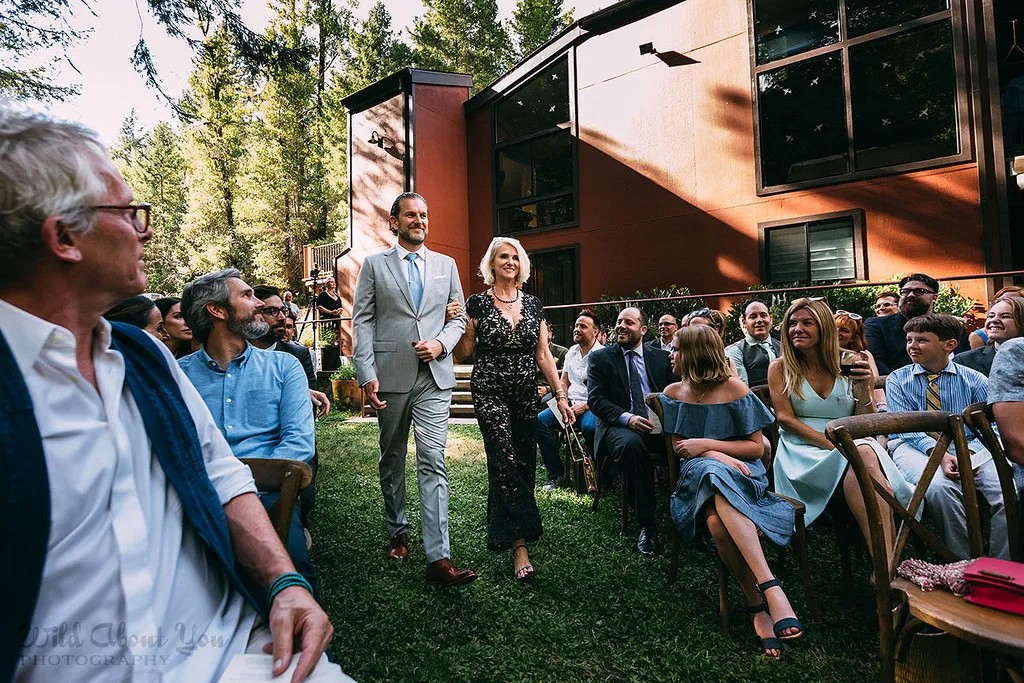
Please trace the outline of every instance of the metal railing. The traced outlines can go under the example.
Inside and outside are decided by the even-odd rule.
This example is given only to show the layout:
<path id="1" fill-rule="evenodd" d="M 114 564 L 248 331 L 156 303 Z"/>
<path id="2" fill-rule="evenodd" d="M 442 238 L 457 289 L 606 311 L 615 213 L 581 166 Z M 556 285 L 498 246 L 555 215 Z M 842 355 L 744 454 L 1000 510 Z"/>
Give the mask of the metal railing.
<path id="1" fill-rule="evenodd" d="M 316 246 L 312 247 L 312 263 L 317 264 L 320 268 L 322 276 L 334 272 L 336 259 L 344 250 L 344 244 L 339 242 L 329 244 Z"/>
<path id="2" fill-rule="evenodd" d="M 897 286 L 899 281 L 877 281 L 875 282 L 859 282 L 824 285 L 810 285 L 780 288 L 772 288 L 669 296 L 665 297 L 633 298 L 564 304 L 545 305 L 545 309 L 574 309 L 601 306 L 670 301 L 680 301 L 712 298 L 716 299 L 742 297 L 751 297 L 772 294 L 783 294 L 789 292 L 803 292 L 866 287 Z M 1024 270 L 937 277 L 939 282 L 956 282 L 968 280 L 1003 278 L 1024 277 Z"/>

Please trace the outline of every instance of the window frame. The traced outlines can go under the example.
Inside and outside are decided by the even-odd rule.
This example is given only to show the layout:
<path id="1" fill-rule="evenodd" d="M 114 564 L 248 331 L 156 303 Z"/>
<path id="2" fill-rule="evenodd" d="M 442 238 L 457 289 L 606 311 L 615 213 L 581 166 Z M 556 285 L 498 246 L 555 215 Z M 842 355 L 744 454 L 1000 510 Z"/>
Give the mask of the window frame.
<path id="1" fill-rule="evenodd" d="M 765 285 L 790 283 L 774 283 L 771 278 L 770 260 L 768 233 L 779 228 L 805 226 L 805 257 L 808 261 L 807 268 L 808 277 L 811 275 L 809 260 L 810 252 L 806 235 L 806 229 L 809 224 L 843 218 L 851 218 L 853 234 L 854 277 L 840 280 L 819 281 L 811 279 L 798 284 L 809 285 L 837 282 L 847 283 L 867 280 L 867 257 L 865 227 L 865 209 L 855 209 L 808 215 L 758 223 L 758 238 L 760 273 L 760 282 Z"/>
<path id="2" fill-rule="evenodd" d="M 568 50 L 546 61 L 528 73 L 490 105 L 491 117 L 490 131 L 492 182 L 492 231 L 494 236 L 513 237 L 579 226 L 579 176 L 578 153 L 578 129 L 575 52 Z M 500 155 L 502 150 L 556 134 L 562 132 L 568 132 L 571 152 L 571 188 L 567 191 L 562 191 L 499 203 L 500 189 L 499 183 Z M 555 125 L 520 136 L 498 142 L 498 121 L 497 110 L 500 104 L 513 97 L 537 77 L 564 58 L 567 65 L 567 82 L 569 119 L 568 126 Z M 570 194 L 573 208 L 573 220 L 550 225 L 501 234 L 499 212 L 562 197 Z"/>
<path id="3" fill-rule="evenodd" d="M 950 8 L 899 24 L 851 38 L 847 36 L 846 15 L 846 0 L 838 0 L 839 38 L 835 43 L 762 64 L 757 64 L 754 6 L 757 0 L 747 0 L 748 35 L 753 115 L 754 158 L 757 196 L 767 196 L 795 190 L 834 185 L 851 181 L 950 165 L 974 160 L 975 142 L 971 125 L 970 100 L 967 84 L 968 62 L 965 50 L 961 0 L 949 0 Z M 945 20 L 951 23 L 953 58 L 956 88 L 957 125 L 961 151 L 956 154 L 900 164 L 857 170 L 853 118 L 849 54 L 851 47 L 923 28 Z M 762 173 L 761 135 L 758 78 L 763 73 L 827 54 L 840 51 L 846 128 L 848 140 L 847 153 L 853 170 L 843 174 L 774 185 L 765 185 Z"/>

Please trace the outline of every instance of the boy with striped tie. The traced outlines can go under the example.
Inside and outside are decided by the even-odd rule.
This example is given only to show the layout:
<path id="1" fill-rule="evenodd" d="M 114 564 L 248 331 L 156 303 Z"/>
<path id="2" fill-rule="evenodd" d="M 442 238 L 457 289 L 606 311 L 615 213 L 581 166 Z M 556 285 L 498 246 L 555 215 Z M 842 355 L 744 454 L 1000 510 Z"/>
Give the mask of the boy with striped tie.
<path id="1" fill-rule="evenodd" d="M 969 404 L 987 400 L 987 378 L 977 371 L 952 362 L 951 355 L 963 331 L 963 324 L 957 317 L 944 314 L 928 314 L 913 318 L 904 325 L 908 354 L 913 362 L 892 372 L 885 383 L 889 412 L 938 410 L 961 413 Z M 925 498 L 925 514 L 938 525 L 949 549 L 963 559 L 969 556 L 963 495 L 955 452 L 951 445 L 928 487 Z M 990 556 L 1005 558 L 1009 556 L 1003 500 L 995 467 L 989 453 L 975 437 L 968 442 L 977 491 L 988 503 L 991 513 Z M 917 485 L 938 436 L 933 433 L 906 433 L 891 435 L 888 447 L 898 468 L 907 480 Z"/>

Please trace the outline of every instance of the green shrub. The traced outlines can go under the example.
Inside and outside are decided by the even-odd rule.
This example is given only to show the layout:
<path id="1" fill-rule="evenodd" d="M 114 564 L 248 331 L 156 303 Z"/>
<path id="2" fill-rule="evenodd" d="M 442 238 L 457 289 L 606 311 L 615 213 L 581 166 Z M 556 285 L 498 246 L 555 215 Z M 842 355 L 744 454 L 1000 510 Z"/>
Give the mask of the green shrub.
<path id="1" fill-rule="evenodd" d="M 346 362 L 342 362 L 338 369 L 333 372 L 330 377 L 331 380 L 352 380 L 356 378 L 354 367 Z"/>
<path id="2" fill-rule="evenodd" d="M 657 334 L 657 319 L 668 312 L 680 320 L 689 312 L 706 306 L 702 298 L 651 302 L 638 302 L 642 299 L 681 296 L 687 296 L 691 293 L 688 287 L 672 285 L 665 289 L 655 288 L 647 291 L 639 290 L 625 296 L 602 295 L 600 301 L 613 301 L 626 300 L 628 303 L 600 304 L 593 307 L 594 311 L 611 330 L 614 326 L 619 311 L 628 306 L 636 306 L 648 317 L 648 339 L 653 339 Z"/>

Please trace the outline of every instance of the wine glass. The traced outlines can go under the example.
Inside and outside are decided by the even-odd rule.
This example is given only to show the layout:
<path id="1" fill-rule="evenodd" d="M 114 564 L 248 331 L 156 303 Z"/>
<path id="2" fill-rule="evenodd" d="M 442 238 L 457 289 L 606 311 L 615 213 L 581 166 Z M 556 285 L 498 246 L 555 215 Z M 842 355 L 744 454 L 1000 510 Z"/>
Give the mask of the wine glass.
<path id="1" fill-rule="evenodd" d="M 846 393 L 849 398 L 853 399 L 852 384 L 853 381 L 851 376 L 854 364 L 862 359 L 861 354 L 852 350 L 844 349 L 840 349 L 840 369 L 842 376 L 847 377 L 847 388 Z"/>

